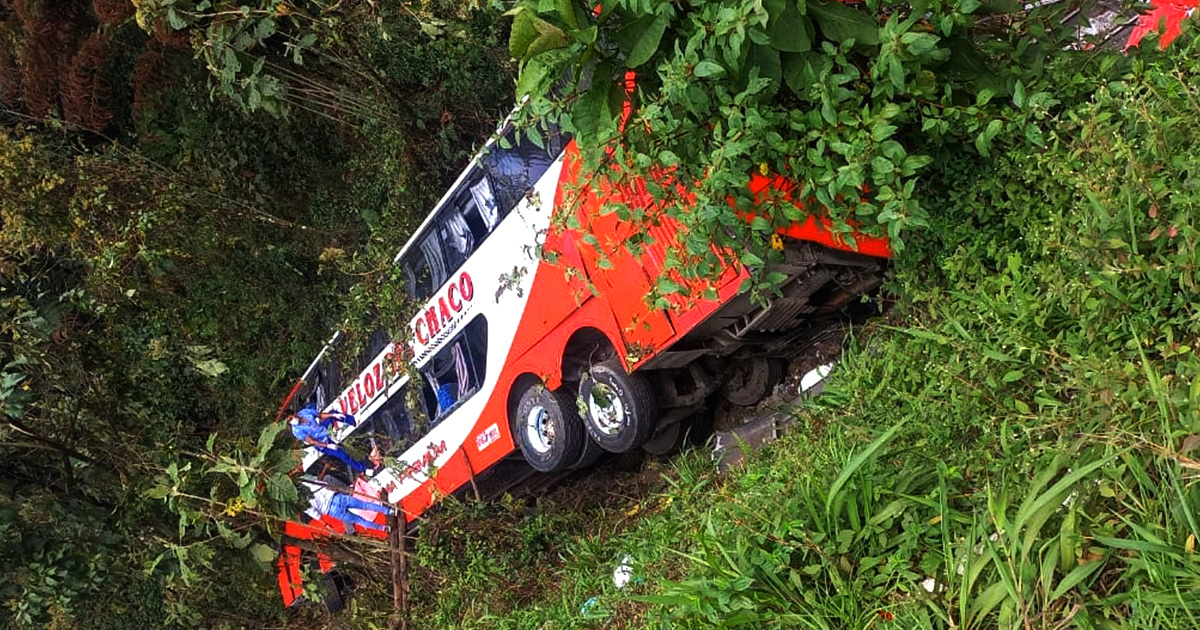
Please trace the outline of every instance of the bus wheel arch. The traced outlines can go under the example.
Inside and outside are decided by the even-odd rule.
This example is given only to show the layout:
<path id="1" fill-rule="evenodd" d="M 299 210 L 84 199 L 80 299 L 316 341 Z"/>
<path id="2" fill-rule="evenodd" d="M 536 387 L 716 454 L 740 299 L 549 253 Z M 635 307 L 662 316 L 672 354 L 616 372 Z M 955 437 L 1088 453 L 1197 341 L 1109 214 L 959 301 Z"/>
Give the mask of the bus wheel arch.
<path id="1" fill-rule="evenodd" d="M 591 366 L 613 359 L 617 356 L 616 344 L 610 336 L 600 329 L 588 326 L 580 328 L 573 332 L 566 344 L 561 354 L 561 365 L 562 379 L 567 382 L 578 383 L 582 381 Z"/>

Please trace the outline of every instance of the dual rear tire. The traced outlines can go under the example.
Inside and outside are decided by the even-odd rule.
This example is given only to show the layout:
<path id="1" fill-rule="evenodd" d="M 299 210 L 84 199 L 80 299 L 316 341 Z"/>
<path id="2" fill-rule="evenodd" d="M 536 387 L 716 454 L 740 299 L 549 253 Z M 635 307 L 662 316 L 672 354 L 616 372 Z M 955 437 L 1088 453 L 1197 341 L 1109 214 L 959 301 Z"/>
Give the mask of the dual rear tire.
<path id="1" fill-rule="evenodd" d="M 656 425 L 657 407 L 652 388 L 641 374 L 627 374 L 617 360 L 611 360 L 589 367 L 580 384 L 577 398 L 565 388 L 550 390 L 540 383 L 527 384 L 516 406 L 512 422 L 512 434 L 526 461 L 537 471 L 550 472 L 583 467 L 595 462 L 604 452 L 623 453 L 639 447 L 650 437 Z"/>
<path id="2" fill-rule="evenodd" d="M 650 436 L 656 427 L 657 405 L 652 388 L 644 376 L 640 374 L 627 374 L 617 360 L 610 360 L 592 366 L 585 374 L 580 385 L 579 396 L 582 411 L 586 412 L 584 424 L 589 436 L 604 450 L 613 453 L 624 453 L 640 447 Z"/>
<path id="3" fill-rule="evenodd" d="M 572 397 L 562 389 L 551 391 L 539 382 L 527 386 L 518 403 L 513 421 L 513 435 L 526 461 L 536 470 L 543 472 L 553 472 L 567 469 L 575 464 L 582 454 L 587 436 Z"/>

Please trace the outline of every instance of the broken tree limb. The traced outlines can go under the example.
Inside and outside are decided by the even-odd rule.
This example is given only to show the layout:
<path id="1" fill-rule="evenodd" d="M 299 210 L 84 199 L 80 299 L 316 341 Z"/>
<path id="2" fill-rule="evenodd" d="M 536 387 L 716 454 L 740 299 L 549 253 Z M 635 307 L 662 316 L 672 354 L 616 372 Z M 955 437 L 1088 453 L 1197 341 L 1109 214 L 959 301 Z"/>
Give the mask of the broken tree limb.
<path id="1" fill-rule="evenodd" d="M 465 449 L 460 451 L 467 468 L 471 485 L 476 501 L 477 502 L 481 502 L 481 495 L 476 480 L 475 472 Z"/>
<path id="2" fill-rule="evenodd" d="M 407 625 L 409 609 L 408 600 L 406 529 L 407 520 L 400 513 L 398 509 L 388 516 L 388 524 L 390 528 L 388 540 L 391 553 L 393 592 L 393 618 L 390 625 L 390 630 L 407 630 Z"/>

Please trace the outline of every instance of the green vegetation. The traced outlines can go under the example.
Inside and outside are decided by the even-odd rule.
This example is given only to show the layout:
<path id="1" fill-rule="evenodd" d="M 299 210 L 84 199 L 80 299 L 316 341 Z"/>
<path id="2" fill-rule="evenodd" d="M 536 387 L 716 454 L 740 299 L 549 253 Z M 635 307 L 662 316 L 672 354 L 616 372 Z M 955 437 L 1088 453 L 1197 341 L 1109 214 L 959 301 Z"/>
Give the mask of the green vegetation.
<path id="1" fill-rule="evenodd" d="M 271 423 L 284 396 L 332 329 L 349 318 L 358 334 L 401 322 L 400 301 L 377 299 L 395 289 L 388 262 L 473 148 L 511 106 L 511 88 L 500 13 L 455 7 L 432 37 L 415 15 L 373 3 L 277 3 L 327 43 L 319 50 L 289 48 L 291 21 L 277 33 L 260 23 L 250 39 L 232 32 L 248 25 L 201 13 L 229 10 L 228 4 L 110 0 L 1 0 L 0 22 L 0 628 L 264 627 L 285 621 L 271 569 L 278 515 L 294 515 L 298 495 L 286 472 L 296 464 L 289 443 Z M 194 56 L 220 44 L 223 73 L 236 62 L 258 73 L 226 84 Z M 276 101 L 265 101 L 252 90 L 274 84 Z"/>
<path id="2" fill-rule="evenodd" d="M 628 221 L 654 221 L 664 214 L 687 228 L 668 267 L 684 277 L 719 276 L 731 256 L 756 273 L 749 285 L 767 292 L 785 279 L 765 269 L 782 258 L 769 239 L 778 228 L 806 218 L 804 211 L 778 194 L 750 199 L 751 176 L 779 173 L 794 181 L 811 213 L 830 218 L 832 228 L 849 240 L 854 229 L 891 238 L 893 249 L 901 252 L 916 229 L 927 228 L 935 215 L 918 184 L 929 177 L 931 161 L 948 153 L 987 154 L 1012 135 L 1041 144 L 1041 122 L 1057 105 L 1079 97 L 1085 59 L 1060 52 L 1077 34 L 1061 24 L 1078 6 L 1055 2 L 1026 11 L 1005 0 L 870 1 L 853 8 L 840 2 L 767 0 L 678 3 L 627 0 L 605 4 L 594 20 L 583 17 L 575 3 L 524 1 L 517 4 L 509 49 L 522 64 L 517 91 L 530 94 L 529 119 L 553 118 L 575 133 L 588 165 L 607 168 L 617 180 L 655 174 L 649 190 L 659 204 L 611 209 Z M 675 283 L 659 282 L 662 294 L 682 291 Z M 747 223 L 739 214 L 753 205 L 755 217 Z M 626 115 L 622 106 L 627 93 L 633 107 Z M 650 244 L 635 236 L 632 248 Z M 630 72 L 636 75 L 636 86 L 626 82 Z M 682 190 L 670 182 L 687 182 Z"/>

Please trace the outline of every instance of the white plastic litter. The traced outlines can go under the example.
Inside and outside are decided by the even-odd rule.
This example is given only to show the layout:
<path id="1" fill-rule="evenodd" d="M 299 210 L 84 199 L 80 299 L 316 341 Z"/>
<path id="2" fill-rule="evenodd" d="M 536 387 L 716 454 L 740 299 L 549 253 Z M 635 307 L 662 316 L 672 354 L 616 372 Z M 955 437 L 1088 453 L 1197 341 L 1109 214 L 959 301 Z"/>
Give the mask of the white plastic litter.
<path id="1" fill-rule="evenodd" d="M 631 556 L 625 555 L 622 559 L 620 564 L 616 568 L 613 574 L 613 580 L 614 586 L 618 589 L 624 588 L 631 580 L 633 576 L 633 572 L 631 564 Z"/>
<path id="2" fill-rule="evenodd" d="M 819 366 L 803 375 L 799 388 L 801 393 L 806 392 L 824 380 L 829 375 L 832 370 L 833 364 L 831 363 Z"/>

